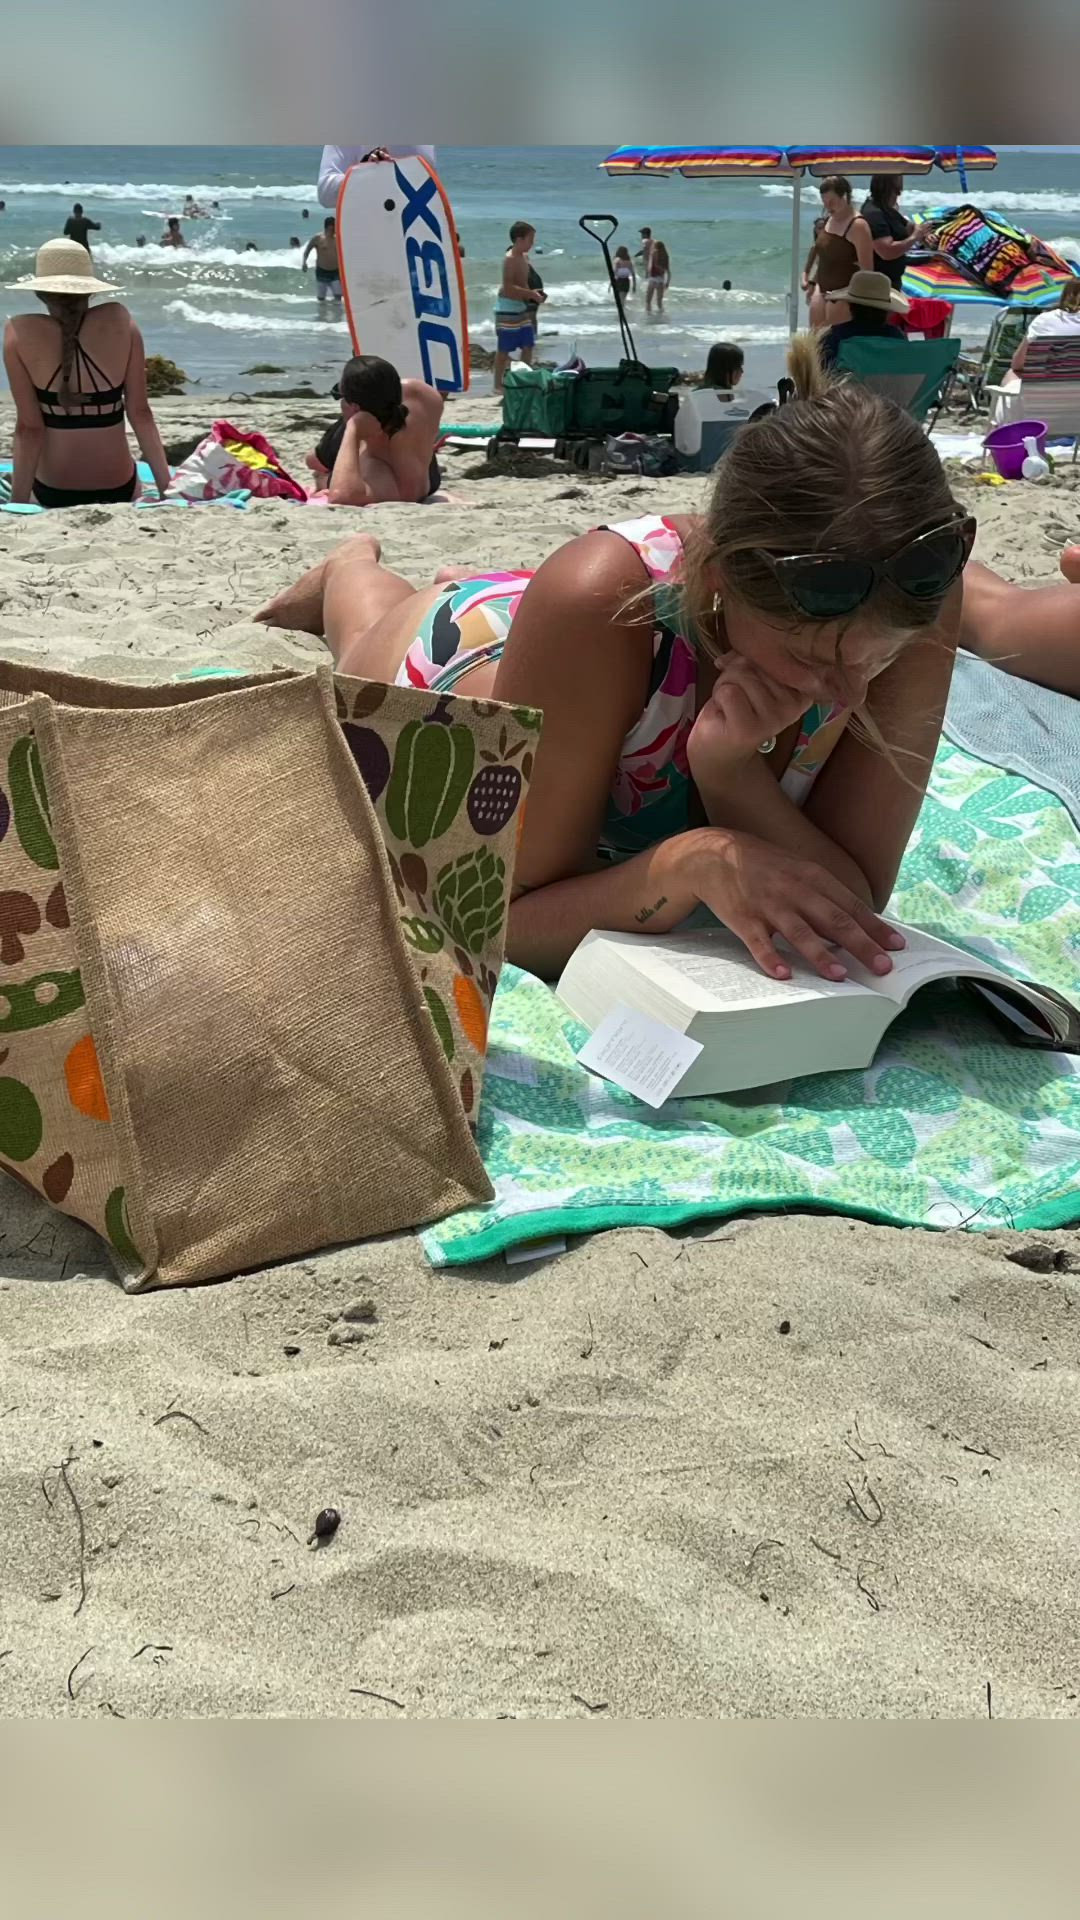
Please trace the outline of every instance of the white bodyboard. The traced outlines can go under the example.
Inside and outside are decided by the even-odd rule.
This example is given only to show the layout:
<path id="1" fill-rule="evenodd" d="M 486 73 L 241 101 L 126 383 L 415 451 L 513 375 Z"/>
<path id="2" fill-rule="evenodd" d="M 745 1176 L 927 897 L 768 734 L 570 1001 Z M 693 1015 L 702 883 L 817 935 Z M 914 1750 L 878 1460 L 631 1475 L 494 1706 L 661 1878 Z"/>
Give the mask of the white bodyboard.
<path id="1" fill-rule="evenodd" d="M 419 378 L 443 392 L 465 391 L 470 384 L 465 290 L 452 210 L 438 177 L 422 157 L 361 163 L 350 168 L 342 182 L 337 205 L 337 240 L 343 290 L 354 352 L 377 355 L 393 363 L 402 378 Z"/>

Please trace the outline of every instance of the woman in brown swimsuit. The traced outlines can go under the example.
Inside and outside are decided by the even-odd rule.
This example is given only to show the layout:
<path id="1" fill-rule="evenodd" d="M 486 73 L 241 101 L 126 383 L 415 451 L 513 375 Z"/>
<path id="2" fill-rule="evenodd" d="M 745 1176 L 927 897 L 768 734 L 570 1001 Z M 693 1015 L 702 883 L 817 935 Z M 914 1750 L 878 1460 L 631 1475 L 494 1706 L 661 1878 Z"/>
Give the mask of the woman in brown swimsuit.
<path id="1" fill-rule="evenodd" d="M 867 221 L 854 211 L 851 184 L 843 175 L 831 175 L 822 180 L 820 190 L 826 221 L 816 242 L 816 283 L 811 292 L 809 311 L 810 324 L 814 329 L 841 323 L 851 318 L 847 303 L 825 300 L 828 292 L 849 286 L 852 273 L 860 268 L 872 271 L 874 264 L 872 235 Z"/>

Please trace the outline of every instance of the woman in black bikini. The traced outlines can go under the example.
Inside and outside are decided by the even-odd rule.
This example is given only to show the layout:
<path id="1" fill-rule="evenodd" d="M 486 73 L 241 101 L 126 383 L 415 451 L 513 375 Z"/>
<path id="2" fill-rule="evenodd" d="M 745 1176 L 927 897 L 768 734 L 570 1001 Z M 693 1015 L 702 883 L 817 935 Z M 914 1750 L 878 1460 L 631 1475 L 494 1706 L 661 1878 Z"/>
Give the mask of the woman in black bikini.
<path id="1" fill-rule="evenodd" d="M 14 316 L 6 324 L 3 342 L 4 362 L 17 412 L 13 449 L 12 502 L 62 507 L 99 502 L 131 502 L 140 488 L 125 429 L 125 413 L 161 494 L 169 483 L 169 466 L 147 396 L 143 339 L 128 310 L 117 302 L 90 310 L 90 295 L 118 290 L 95 277 L 88 250 L 74 241 L 51 240 L 38 251 L 35 274 L 17 285 L 41 298 L 47 314 Z"/>

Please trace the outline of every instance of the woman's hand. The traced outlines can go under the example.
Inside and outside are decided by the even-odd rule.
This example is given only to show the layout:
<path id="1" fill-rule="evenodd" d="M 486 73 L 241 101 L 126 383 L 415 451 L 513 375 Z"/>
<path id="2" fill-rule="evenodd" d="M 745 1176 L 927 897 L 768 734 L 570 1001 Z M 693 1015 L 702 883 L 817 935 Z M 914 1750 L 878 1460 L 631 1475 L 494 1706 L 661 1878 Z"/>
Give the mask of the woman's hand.
<path id="1" fill-rule="evenodd" d="M 791 979 L 792 967 L 775 948 L 774 939 L 780 935 L 822 978 L 837 981 L 848 976 L 837 947 L 878 976 L 891 972 L 890 951 L 904 947 L 903 935 L 885 923 L 865 903 L 822 865 L 790 855 L 751 835 L 707 828 L 680 837 L 679 870 L 697 898 L 741 940 L 766 974 L 777 980 Z"/>
<path id="2" fill-rule="evenodd" d="M 687 743 L 688 760 L 694 781 L 702 795 L 716 790 L 755 754 L 765 741 L 776 738 L 803 715 L 808 703 L 808 695 L 768 680 L 737 654 L 725 655 L 712 690 L 697 717 Z"/>

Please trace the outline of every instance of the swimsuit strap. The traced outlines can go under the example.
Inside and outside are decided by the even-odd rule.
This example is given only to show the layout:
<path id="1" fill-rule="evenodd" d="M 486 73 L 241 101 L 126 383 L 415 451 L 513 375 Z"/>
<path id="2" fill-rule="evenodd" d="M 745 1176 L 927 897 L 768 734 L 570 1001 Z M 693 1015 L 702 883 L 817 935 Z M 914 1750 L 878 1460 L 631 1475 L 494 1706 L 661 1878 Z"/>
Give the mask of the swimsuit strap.
<path id="1" fill-rule="evenodd" d="M 81 327 L 86 317 L 84 313 L 75 334 L 73 361 L 73 390 L 80 400 L 90 400 L 98 406 L 109 400 L 116 409 L 123 397 L 123 383 L 113 385 L 105 372 L 81 344 Z M 52 406 L 58 397 L 58 384 L 62 375 L 63 363 L 62 356 L 46 389 L 35 389 L 39 402 Z M 46 424 L 57 424 L 54 420 Z"/>
<path id="2" fill-rule="evenodd" d="M 429 684 L 429 690 L 436 690 L 441 693 L 451 692 L 463 678 L 477 666 L 487 663 L 497 663 L 502 657 L 505 644 L 505 639 L 498 639 L 458 654 L 447 663 L 439 668 Z"/>

